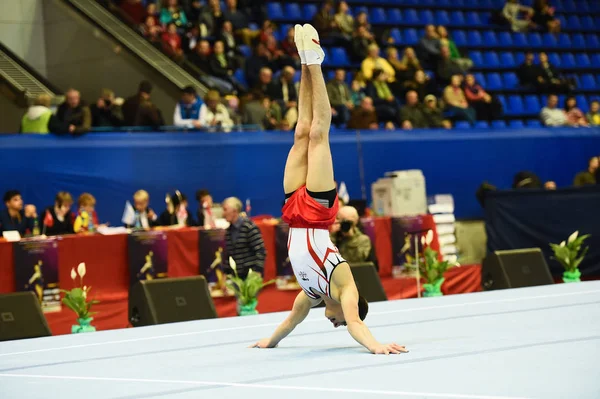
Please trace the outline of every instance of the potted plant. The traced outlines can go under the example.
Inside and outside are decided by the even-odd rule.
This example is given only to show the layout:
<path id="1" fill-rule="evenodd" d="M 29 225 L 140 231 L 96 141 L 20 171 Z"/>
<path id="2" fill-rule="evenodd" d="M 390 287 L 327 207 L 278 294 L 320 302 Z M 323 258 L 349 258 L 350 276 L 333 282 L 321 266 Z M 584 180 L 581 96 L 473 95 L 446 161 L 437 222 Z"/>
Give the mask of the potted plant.
<path id="1" fill-rule="evenodd" d="M 423 296 L 426 297 L 442 296 L 443 295 L 441 287 L 445 279 L 444 274 L 452 265 L 447 261 L 440 261 L 439 259 L 438 252 L 434 250 L 429 246 L 433 240 L 433 230 L 429 230 L 426 236 L 422 237 L 421 242 L 424 248 L 423 255 L 423 262 L 421 262 L 419 269 L 421 276 L 425 279 Z"/>
<path id="2" fill-rule="evenodd" d="M 564 241 L 559 244 L 550 243 L 550 246 L 553 251 L 554 255 L 552 258 L 557 260 L 564 268 L 563 279 L 564 283 L 579 282 L 581 274 L 578 268 L 588 251 L 590 247 L 585 247 L 580 255 L 582 247 L 583 241 L 589 237 L 589 234 L 580 236 L 578 231 L 577 231 L 570 235 L 566 242 Z"/>
<path id="3" fill-rule="evenodd" d="M 93 319 L 90 315 L 95 314 L 90 311 L 93 305 L 94 305 L 100 302 L 96 300 L 92 300 L 88 301 L 88 295 L 91 288 L 83 285 L 83 278 L 86 273 L 86 268 L 85 263 L 81 262 L 77 267 L 77 271 L 73 268 L 71 272 L 71 277 L 74 283 L 79 275 L 79 286 L 70 290 L 61 290 L 65 295 L 62 301 L 63 304 L 72 310 L 77 314 L 77 320 L 78 324 L 72 326 L 72 333 L 80 333 L 97 331 L 95 327 L 91 325 Z"/>
<path id="4" fill-rule="evenodd" d="M 238 315 L 242 316 L 258 314 L 256 308 L 258 303 L 257 296 L 260 291 L 266 286 L 275 282 L 274 279 L 264 283 L 262 275 L 250 269 L 245 280 L 238 276 L 236 268 L 236 264 L 232 257 L 229 257 L 229 263 L 234 275 L 228 274 L 228 278 L 226 284 L 234 293 L 237 299 L 238 307 Z"/>

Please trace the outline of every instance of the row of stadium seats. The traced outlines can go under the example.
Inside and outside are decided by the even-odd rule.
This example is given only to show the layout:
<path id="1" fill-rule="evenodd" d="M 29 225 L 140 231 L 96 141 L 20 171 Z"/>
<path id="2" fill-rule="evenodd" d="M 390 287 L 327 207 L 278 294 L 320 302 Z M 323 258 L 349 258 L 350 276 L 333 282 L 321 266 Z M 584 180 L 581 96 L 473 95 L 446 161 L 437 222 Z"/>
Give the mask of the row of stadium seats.
<path id="1" fill-rule="evenodd" d="M 498 52 L 488 51 L 489 52 L 471 51 L 468 55 L 474 63 L 476 69 L 485 69 L 489 68 L 498 69 L 513 69 L 523 63 L 525 57 L 525 53 Z M 600 68 L 600 53 L 577 53 L 579 54 L 565 53 L 559 54 L 552 52 L 547 54 L 549 61 L 552 65 L 558 68 L 571 70 L 578 69 L 596 69 Z"/>
<path id="2" fill-rule="evenodd" d="M 497 96 L 504 108 L 504 112 L 506 116 L 512 116 L 516 117 L 521 116 L 538 116 L 542 108 L 546 105 L 547 99 L 547 95 L 542 95 L 540 96 L 531 94 L 522 96 L 518 95 L 510 95 L 506 96 L 502 95 Z M 577 105 L 585 114 L 589 109 L 589 104 L 594 100 L 599 100 L 600 98 L 596 95 L 587 96 L 581 95 L 576 95 Z M 559 95 L 559 107 L 564 107 L 565 97 L 564 95 Z"/>
<path id="3" fill-rule="evenodd" d="M 450 11 L 440 10 L 434 11 L 428 10 L 406 9 L 358 6 L 351 8 L 351 14 L 356 15 L 363 11 L 368 14 L 369 22 L 375 25 L 395 25 L 399 24 L 406 25 L 416 25 L 421 26 L 429 24 L 443 25 L 451 28 L 460 27 L 484 27 L 491 28 L 489 24 L 491 12 L 465 11 Z M 273 21 L 312 20 L 318 9 L 318 4 L 280 3 L 272 2 L 267 5 L 267 17 Z M 557 15 L 561 21 L 563 29 L 577 31 L 600 31 L 600 18 L 587 15 Z"/>

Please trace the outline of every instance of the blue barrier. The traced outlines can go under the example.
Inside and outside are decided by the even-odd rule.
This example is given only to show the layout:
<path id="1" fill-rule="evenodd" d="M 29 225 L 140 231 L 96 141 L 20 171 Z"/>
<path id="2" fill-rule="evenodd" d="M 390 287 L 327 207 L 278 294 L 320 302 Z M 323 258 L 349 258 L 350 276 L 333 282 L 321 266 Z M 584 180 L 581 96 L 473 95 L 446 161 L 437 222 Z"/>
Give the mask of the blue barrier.
<path id="1" fill-rule="evenodd" d="M 251 199 L 253 213 L 279 215 L 283 199 L 282 184 L 284 164 L 293 140 L 292 132 L 249 132 L 222 134 L 198 133 L 162 133 L 95 133 L 76 138 L 32 135 L 0 135 L 0 192 L 14 187 L 22 192 L 27 203 L 33 203 L 40 207 L 50 205 L 57 191 L 66 189 L 76 197 L 83 192 L 91 192 L 97 199 L 97 210 L 101 220 L 119 226 L 125 201 L 138 189 L 145 188 L 151 194 L 151 206 L 158 212 L 164 210 L 164 194 L 177 188 L 188 196 L 191 208 L 195 211 L 197 206 L 194 196 L 197 189 L 208 188 L 217 201 L 231 195 Z M 456 215 L 460 218 L 481 218 L 483 213 L 475 197 L 475 191 L 484 180 L 503 188 L 509 188 L 515 173 L 521 170 L 532 170 L 543 180 L 554 180 L 559 186 L 570 186 L 575 173 L 586 168 L 587 158 L 600 153 L 600 129 L 541 129 L 519 130 L 461 130 L 443 131 L 417 130 L 409 132 L 335 131 L 330 135 L 336 180 L 345 182 L 352 198 L 362 198 L 359 153 L 364 159 L 364 172 L 367 197 L 370 201 L 370 185 L 387 171 L 405 169 L 422 169 L 425 176 L 428 194 L 453 193 L 456 203 Z"/>

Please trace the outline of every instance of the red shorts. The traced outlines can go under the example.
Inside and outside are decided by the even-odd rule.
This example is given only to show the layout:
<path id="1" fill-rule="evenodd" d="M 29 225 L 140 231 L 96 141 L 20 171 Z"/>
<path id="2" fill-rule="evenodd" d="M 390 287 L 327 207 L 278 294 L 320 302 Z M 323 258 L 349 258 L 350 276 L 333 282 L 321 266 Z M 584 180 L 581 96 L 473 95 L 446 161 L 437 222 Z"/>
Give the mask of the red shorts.
<path id="1" fill-rule="evenodd" d="M 282 209 L 282 220 L 286 222 L 290 227 L 302 228 L 327 229 L 334 224 L 339 207 L 337 195 L 332 208 L 327 208 L 319 203 L 307 193 L 306 186 L 302 186 L 296 190 L 286 202 Z"/>

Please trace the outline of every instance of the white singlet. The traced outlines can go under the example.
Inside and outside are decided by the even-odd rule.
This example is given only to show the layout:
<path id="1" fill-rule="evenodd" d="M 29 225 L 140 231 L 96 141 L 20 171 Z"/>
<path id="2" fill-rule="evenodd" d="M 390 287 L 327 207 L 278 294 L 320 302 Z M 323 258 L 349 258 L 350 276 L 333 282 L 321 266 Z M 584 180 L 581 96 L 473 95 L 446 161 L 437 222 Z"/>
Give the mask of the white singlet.
<path id="1" fill-rule="evenodd" d="M 325 295 L 331 298 L 330 283 L 331 276 L 336 267 L 341 263 L 346 261 L 341 257 L 337 248 L 332 242 L 329 235 L 329 231 L 324 229 L 304 228 L 292 228 L 289 229 L 288 244 L 288 252 L 291 264 L 298 282 L 304 291 L 311 299 L 320 300 L 319 294 Z"/>

